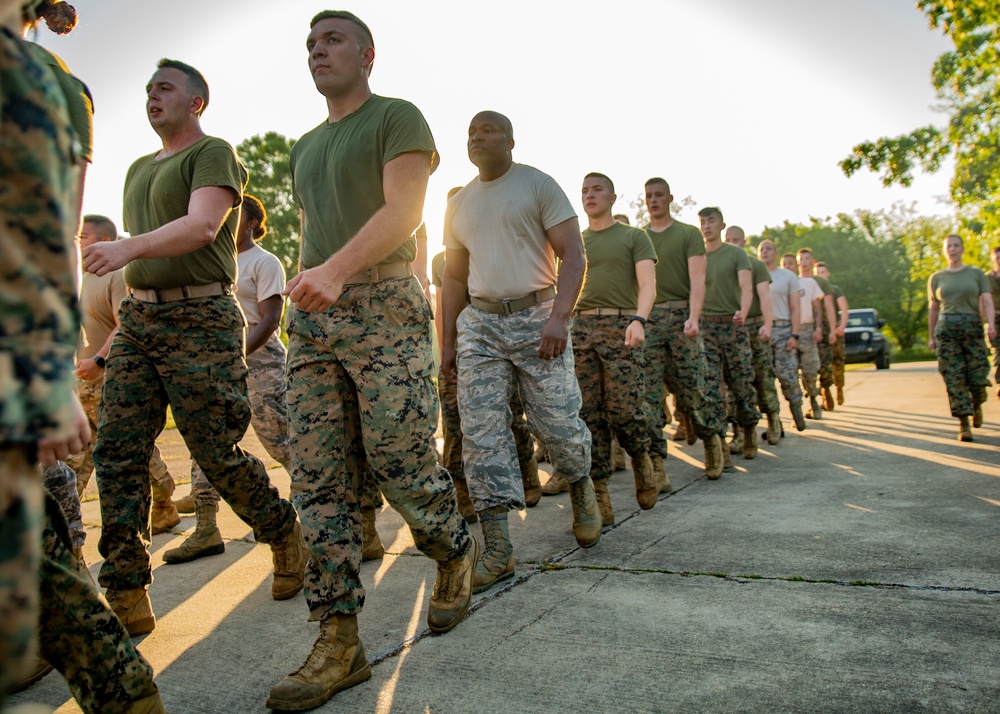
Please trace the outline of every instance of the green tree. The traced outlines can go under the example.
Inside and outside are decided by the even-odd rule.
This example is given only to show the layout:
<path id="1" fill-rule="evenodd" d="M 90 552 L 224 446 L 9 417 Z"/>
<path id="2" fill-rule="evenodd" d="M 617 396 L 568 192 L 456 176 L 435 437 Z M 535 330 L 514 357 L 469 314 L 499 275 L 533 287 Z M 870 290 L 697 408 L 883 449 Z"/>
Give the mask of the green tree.
<path id="1" fill-rule="evenodd" d="M 268 213 L 269 232 L 261 243 L 262 247 L 278 256 L 284 265 L 289 279 L 297 273 L 300 253 L 300 227 L 299 210 L 293 196 L 289 157 L 294 141 L 274 131 L 246 139 L 236 147 L 237 153 L 249 171 L 249 182 L 247 192 L 260 199 Z"/>
<path id="2" fill-rule="evenodd" d="M 864 167 L 878 172 L 884 185 L 912 184 L 914 167 L 919 166 L 929 172 L 937 172 L 944 157 L 954 153 L 956 167 L 950 190 L 965 225 L 973 233 L 984 233 L 995 241 L 1000 234 L 1000 4 L 995 0 L 917 0 L 917 7 L 927 15 L 931 28 L 940 30 L 954 42 L 955 49 L 944 53 L 937 59 L 932 72 L 932 82 L 941 101 L 941 109 L 950 116 L 947 126 L 942 128 L 932 125 L 918 128 L 907 134 L 865 142 L 854 147 L 852 154 L 839 164 L 848 177 Z"/>

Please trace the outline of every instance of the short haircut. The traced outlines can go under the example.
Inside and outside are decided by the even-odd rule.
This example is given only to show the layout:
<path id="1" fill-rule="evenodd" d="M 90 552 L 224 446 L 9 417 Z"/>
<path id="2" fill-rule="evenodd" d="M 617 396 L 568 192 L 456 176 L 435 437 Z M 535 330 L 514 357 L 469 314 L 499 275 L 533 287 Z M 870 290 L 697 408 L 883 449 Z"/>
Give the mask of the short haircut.
<path id="1" fill-rule="evenodd" d="M 665 179 L 658 177 L 653 177 L 646 181 L 644 185 L 647 187 L 653 184 L 661 184 L 665 186 L 667 195 L 671 193 L 669 183 Z"/>
<path id="2" fill-rule="evenodd" d="M 509 138 L 513 139 L 513 130 L 511 121 L 503 114 L 494 110 L 484 110 L 477 113 L 475 116 L 488 115 L 492 117 L 501 127 Z"/>
<path id="3" fill-rule="evenodd" d="M 606 182 L 611 193 L 615 193 L 615 190 L 613 182 L 609 177 L 604 174 L 597 172 L 589 172 L 584 178 L 584 180 L 591 178 L 595 178 L 600 179 Z"/>
<path id="4" fill-rule="evenodd" d="M 613 215 L 613 219 L 618 222 L 627 225 L 631 225 L 629 217 L 625 214 L 619 213 Z"/>
<path id="5" fill-rule="evenodd" d="M 178 70 L 186 74 L 188 89 L 194 96 L 198 96 L 203 99 L 203 103 L 198 113 L 199 117 L 204 112 L 209 103 L 209 90 L 207 82 L 202 73 L 190 65 L 180 61 L 166 58 L 162 58 L 157 64 L 157 69 L 170 68 Z"/>
<path id="6" fill-rule="evenodd" d="M 785 258 L 789 258 L 793 260 L 793 262 L 796 258 L 795 254 L 791 253 L 786 253 L 781 256 L 781 260 L 784 261 Z"/>
<path id="7" fill-rule="evenodd" d="M 313 28 L 318 22 L 329 19 L 340 19 L 349 21 L 354 25 L 359 34 L 359 39 L 369 47 L 374 48 L 374 39 L 369 27 L 358 17 L 349 11 L 331 10 L 326 10 L 319 13 L 313 17 L 310 23 L 310 28 Z"/>
<path id="8" fill-rule="evenodd" d="M 243 212 L 250 218 L 257 221 L 257 225 L 253 232 L 254 241 L 257 242 L 264 238 L 268 231 L 266 210 L 260 200 L 251 194 L 244 194 L 243 198 L 242 207 Z"/>
<path id="9" fill-rule="evenodd" d="M 803 254 L 807 254 L 811 256 L 813 256 L 813 252 L 811 248 L 807 247 L 804 247 L 798 250 L 796 255 L 800 256 Z"/>
<path id="10" fill-rule="evenodd" d="M 709 206 L 702 209 L 698 212 L 699 217 L 706 218 L 716 215 L 718 216 L 720 221 L 724 221 L 723 215 L 721 211 L 718 207 L 713 206 Z"/>
<path id="11" fill-rule="evenodd" d="M 817 261 L 815 265 L 816 268 L 827 268 L 827 265 L 825 261 Z"/>
<path id="12" fill-rule="evenodd" d="M 956 234 L 948 234 L 945 239 L 945 244 L 949 239 L 954 238 L 958 240 L 959 240 L 960 244 L 964 247 L 964 241 L 961 236 L 960 236 Z"/>
<path id="13" fill-rule="evenodd" d="M 116 226 L 111 219 L 106 216 L 98 214 L 88 214 L 83 217 L 82 223 L 90 223 L 99 229 L 101 233 L 113 241 L 118 239 L 118 234 Z"/>

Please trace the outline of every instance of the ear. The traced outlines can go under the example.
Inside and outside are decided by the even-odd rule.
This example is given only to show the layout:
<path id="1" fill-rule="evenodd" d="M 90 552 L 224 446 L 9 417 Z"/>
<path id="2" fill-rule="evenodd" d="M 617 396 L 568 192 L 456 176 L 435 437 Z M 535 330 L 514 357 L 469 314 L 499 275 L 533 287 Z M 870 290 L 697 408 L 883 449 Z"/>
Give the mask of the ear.
<path id="1" fill-rule="evenodd" d="M 375 52 L 374 48 L 370 47 L 364 49 L 362 53 L 363 59 L 363 66 L 366 70 L 370 70 L 375 58 Z"/>
<path id="2" fill-rule="evenodd" d="M 204 105 L 204 99 L 198 95 L 192 97 L 192 107 L 193 113 L 198 114 L 202 109 Z"/>

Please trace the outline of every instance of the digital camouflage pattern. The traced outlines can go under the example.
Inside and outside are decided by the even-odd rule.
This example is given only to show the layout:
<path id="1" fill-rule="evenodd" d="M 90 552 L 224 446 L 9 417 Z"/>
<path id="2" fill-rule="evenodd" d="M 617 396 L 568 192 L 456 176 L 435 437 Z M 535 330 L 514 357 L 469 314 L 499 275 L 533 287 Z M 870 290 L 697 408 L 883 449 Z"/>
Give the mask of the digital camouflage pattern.
<path id="1" fill-rule="evenodd" d="M 650 441 L 645 412 L 645 364 L 642 347 L 626 348 L 624 336 L 631 316 L 598 315 L 579 315 L 574 319 L 573 332 L 575 369 L 583 400 L 580 415 L 586 423 L 592 438 L 590 476 L 596 480 L 609 478 L 614 471 L 611 460 L 612 433 L 629 455 L 637 457 L 649 451 Z"/>
<path id="2" fill-rule="evenodd" d="M 844 335 L 838 335 L 835 343 L 831 346 L 832 354 L 832 363 L 833 381 L 834 385 L 840 388 L 844 388 L 845 382 L 846 350 L 846 341 Z"/>
<path id="3" fill-rule="evenodd" d="M 263 464 L 238 446 L 250 421 L 251 411 L 246 385 L 247 368 L 244 359 L 244 318 L 233 296 L 218 296 L 152 304 L 129 298 L 121 303 L 118 329 L 109 352 L 97 444 L 94 455 L 104 525 L 98 549 L 105 558 L 99 579 L 103 586 L 120 590 L 144 587 L 151 582 L 149 555 L 140 535 L 149 519 L 148 461 L 157 436 L 164 427 L 167 404 L 192 457 L 203 469 L 210 482 L 243 521 L 250 525 L 258 542 L 273 543 L 289 533 L 295 521 L 295 511 L 270 483 Z"/>
<path id="4" fill-rule="evenodd" d="M 646 326 L 643 353 L 646 365 L 645 377 L 647 425 L 650 437 L 650 453 L 667 457 L 667 445 L 663 435 L 663 429 L 667 422 L 664 410 L 664 384 L 675 399 L 675 405 L 690 421 L 698 438 L 707 439 L 724 428 L 718 411 L 708 395 L 705 382 L 706 364 L 701 335 L 692 340 L 684 336 L 684 324 L 688 315 L 687 309 L 670 309 L 654 307 Z"/>
<path id="5" fill-rule="evenodd" d="M 40 654 L 63 674 L 76 701 L 87 714 L 117 713 L 125 711 L 133 701 L 156 691 L 152 668 L 136 650 L 131 638 L 94 585 L 81 562 L 74 557 L 65 521 L 54 499 L 49 494 L 46 504 L 46 520 L 42 541 L 44 557 L 39 571 L 41 598 Z"/>
<path id="6" fill-rule="evenodd" d="M 442 462 L 454 481 L 465 480 L 462 456 L 462 432 L 457 397 L 457 382 L 449 381 L 442 372 L 438 375 L 438 391 L 441 404 L 443 440 L 442 451 Z M 516 389 L 510 400 L 512 416 L 511 430 L 513 434 L 519 467 L 522 472 L 533 457 L 534 451 L 533 440 L 524 415 L 524 410 L 519 394 Z"/>
<path id="7" fill-rule="evenodd" d="M 948 395 L 951 413 L 955 417 L 972 416 L 975 406 L 986 401 L 986 391 L 989 386 L 989 363 L 982 325 L 978 321 L 950 322 L 941 320 L 936 324 L 935 337 L 937 344 L 938 369 L 944 380 Z"/>
<path id="8" fill-rule="evenodd" d="M 818 349 L 813 337 L 815 329 L 814 323 L 801 323 L 800 328 L 800 337 L 797 350 L 798 354 L 802 389 L 806 398 L 818 396 L 820 391 L 817 381 L 820 365 L 820 361 Z"/>
<path id="9" fill-rule="evenodd" d="M 819 373 L 819 382 L 821 388 L 827 388 L 834 385 L 833 348 L 830 344 L 829 339 L 830 331 L 825 319 L 823 322 L 823 334 L 821 342 L 817 344 L 817 350 L 820 362 Z"/>
<path id="10" fill-rule="evenodd" d="M 77 394 L 87 416 L 91 432 L 91 440 L 80 453 L 70 455 L 66 460 L 67 465 L 75 471 L 77 491 L 81 498 L 94 471 L 93 458 L 93 449 L 96 444 L 101 396 L 104 382 L 104 375 L 93 381 L 79 380 L 77 386 Z M 170 498 L 175 489 L 175 482 L 160 454 L 158 448 L 154 445 L 149 464 L 149 476 L 153 501 L 162 501 Z"/>
<path id="11" fill-rule="evenodd" d="M 361 492 L 366 471 L 391 506 L 400 513 L 408 525 L 419 550 L 437 562 L 463 557 L 472 543 L 467 524 L 458 511 L 454 486 L 447 472 L 436 464 L 434 439 L 438 418 L 438 402 L 434 387 L 430 327 L 430 307 L 416 279 L 407 276 L 369 284 L 348 284 L 337 303 L 324 313 L 308 313 L 291 306 L 289 313 L 288 406 L 293 499 L 312 558 L 306 573 L 305 590 L 311 620 L 320 620 L 334 613 L 357 614 L 363 606 L 365 595 L 359 576 L 362 549 Z M 360 466 L 362 445 L 367 459 L 367 468 Z"/>
<path id="12" fill-rule="evenodd" d="M 772 326 L 771 342 L 775 374 L 781 387 L 782 393 L 789 404 L 801 404 L 803 397 L 802 391 L 799 381 L 799 353 L 798 349 L 788 351 L 786 347 L 791 334 L 791 324 L 785 324 Z"/>
<path id="13" fill-rule="evenodd" d="M 0 29 L 0 174 L 4 179 L 0 197 L 0 442 L 0 604 L 0 707 L 12 683 L 28 673 L 35 664 L 44 492 L 33 446 L 41 436 L 66 435 L 72 426 L 73 356 L 79 336 L 75 275 L 71 249 L 75 214 L 75 147 L 64 98 L 50 71 L 35 58 L 27 44 L 7 29 Z"/>
<path id="14" fill-rule="evenodd" d="M 65 463 L 61 461 L 57 461 L 56 465 L 43 468 L 43 485 L 59 505 L 68 525 L 70 537 L 73 549 L 82 547 L 86 538 L 85 530 L 83 525 L 81 503 L 77 488 L 77 481 L 75 472 Z"/>
<path id="15" fill-rule="evenodd" d="M 762 339 L 759 335 L 759 325 L 743 326 L 748 335 L 752 355 L 753 377 L 753 384 L 757 397 L 757 404 L 760 411 L 764 414 L 781 411 L 777 393 L 773 351 L 770 339 Z"/>
<path id="16" fill-rule="evenodd" d="M 719 434 L 725 437 L 725 419 L 720 378 L 727 386 L 733 402 L 733 418 L 737 424 L 743 427 L 755 426 L 761 417 L 756 407 L 756 392 L 753 385 L 754 372 L 749 337 L 745 329 L 732 323 L 716 323 L 702 320 L 700 326 L 705 351 L 706 369 L 706 389 L 710 402 L 715 405 L 717 419 L 720 426 Z"/>
<path id="17" fill-rule="evenodd" d="M 287 353 L 277 334 L 273 334 L 264 345 L 249 355 L 246 360 L 248 370 L 247 385 L 251 408 L 251 424 L 257 437 L 269 455 L 288 471 L 290 466 L 288 443 L 285 364 Z M 191 493 L 197 501 L 215 505 L 221 500 L 197 462 L 192 461 L 191 476 Z M 158 500 L 154 491 L 154 500 Z"/>
<path id="18" fill-rule="evenodd" d="M 551 360 L 542 360 L 536 353 L 543 327 L 552 312 L 551 300 L 510 315 L 495 315 L 468 306 L 458 317 L 458 401 L 462 424 L 464 469 L 477 511 L 495 507 L 516 511 L 524 508 L 524 496 L 516 450 L 509 425 L 513 419 L 509 403 L 515 391 L 520 393 L 530 431 L 546 445 L 554 473 L 573 483 L 589 474 L 591 458 L 591 435 L 579 414 L 582 400 L 574 369 L 574 360 L 571 337 L 564 354 Z"/>

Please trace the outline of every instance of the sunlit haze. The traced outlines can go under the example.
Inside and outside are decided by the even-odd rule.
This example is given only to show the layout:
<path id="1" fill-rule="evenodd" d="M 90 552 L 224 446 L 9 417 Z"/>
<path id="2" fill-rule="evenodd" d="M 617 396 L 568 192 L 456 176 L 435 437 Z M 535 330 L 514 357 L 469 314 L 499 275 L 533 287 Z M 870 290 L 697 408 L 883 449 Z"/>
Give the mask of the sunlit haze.
<path id="1" fill-rule="evenodd" d="M 929 80 L 933 60 L 950 46 L 909 0 L 712 0 L 537 1 L 484 4 L 389 1 L 342 7 L 309 1 L 75 0 L 81 21 L 75 33 L 60 38 L 40 28 L 36 38 L 62 57 L 94 94 L 96 144 L 83 209 L 120 219 L 123 180 L 130 162 L 160 146 L 144 115 L 144 87 L 162 56 L 189 62 L 206 74 L 212 97 L 203 119 L 203 129 L 232 143 L 272 130 L 296 138 L 325 119 L 326 106 L 308 74 L 305 41 L 311 16 L 327 7 L 352 10 L 370 25 L 377 45 L 371 84 L 375 93 L 409 99 L 423 111 L 435 136 L 443 161 L 431 180 L 425 211 L 433 251 L 438 249 L 446 192 L 475 176 L 464 147 L 468 121 L 480 109 L 496 109 L 512 119 L 516 143 L 514 158 L 553 175 L 578 207 L 582 176 L 596 170 L 613 178 L 620 198 L 614 210 L 633 214 L 629 206 L 650 176 L 666 177 L 677 200 L 690 196 L 698 206 L 719 205 L 728 220 L 754 234 L 767 226 L 914 201 L 922 214 L 946 214 L 950 164 L 935 176 L 918 175 L 913 188 L 885 189 L 870 172 L 846 179 L 837 165 L 859 141 L 898 134 L 931 122 L 943 124 Z M 689 208 L 680 219 L 697 222 Z"/>

